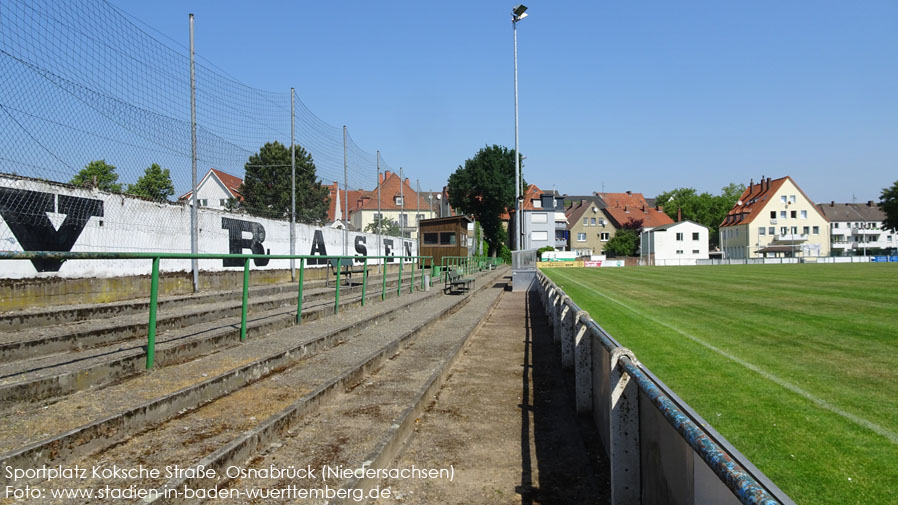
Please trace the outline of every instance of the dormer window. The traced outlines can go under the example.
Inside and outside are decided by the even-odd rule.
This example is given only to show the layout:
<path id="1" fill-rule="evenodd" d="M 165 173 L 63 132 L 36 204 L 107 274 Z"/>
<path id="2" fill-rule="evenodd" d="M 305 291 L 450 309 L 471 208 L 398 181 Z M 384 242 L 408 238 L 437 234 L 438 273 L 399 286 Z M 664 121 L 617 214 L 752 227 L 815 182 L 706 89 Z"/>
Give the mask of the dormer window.
<path id="1" fill-rule="evenodd" d="M 542 208 L 542 203 L 540 199 L 532 199 L 531 202 L 533 207 L 536 208 Z"/>
<path id="2" fill-rule="evenodd" d="M 403 205 L 403 197 L 401 196 L 396 196 L 395 195 L 394 200 L 395 205 Z"/>

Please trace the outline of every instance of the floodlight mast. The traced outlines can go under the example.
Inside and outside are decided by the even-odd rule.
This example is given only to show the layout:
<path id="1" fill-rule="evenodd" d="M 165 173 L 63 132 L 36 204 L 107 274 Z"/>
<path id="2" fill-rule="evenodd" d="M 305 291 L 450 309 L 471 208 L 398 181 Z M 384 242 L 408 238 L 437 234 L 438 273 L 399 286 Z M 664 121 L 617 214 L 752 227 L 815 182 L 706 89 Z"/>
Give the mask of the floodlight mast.
<path id="1" fill-rule="evenodd" d="M 520 203 L 521 199 L 520 165 L 519 150 L 518 121 L 518 95 L 517 60 L 516 23 L 528 15 L 524 12 L 528 9 L 525 5 L 519 4 L 513 8 L 512 16 L 514 47 L 514 95 L 515 117 L 515 243 L 513 244 L 514 250 L 522 250 L 522 224 L 521 207 Z"/>

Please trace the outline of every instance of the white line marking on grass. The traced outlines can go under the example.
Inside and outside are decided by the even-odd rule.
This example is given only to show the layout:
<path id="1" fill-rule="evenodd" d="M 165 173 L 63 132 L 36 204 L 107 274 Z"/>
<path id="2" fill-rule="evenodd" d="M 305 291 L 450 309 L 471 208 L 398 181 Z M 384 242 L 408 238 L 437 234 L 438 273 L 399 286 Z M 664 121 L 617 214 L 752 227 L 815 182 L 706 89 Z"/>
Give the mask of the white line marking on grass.
<path id="1" fill-rule="evenodd" d="M 846 411 L 771 373 L 758 366 L 753 364 L 671 325 L 666 323 L 596 290 L 594 286 L 590 286 L 565 275 L 561 274 L 567 280 L 588 289 L 602 297 L 629 310 L 634 313 L 659 325 L 674 331 L 698 344 L 719 354 L 775 383 L 801 396 L 822 408 L 838 415 L 858 425 L 868 429 L 886 438 L 894 444 L 898 445 L 898 433 L 892 431 L 868 420 Z"/>

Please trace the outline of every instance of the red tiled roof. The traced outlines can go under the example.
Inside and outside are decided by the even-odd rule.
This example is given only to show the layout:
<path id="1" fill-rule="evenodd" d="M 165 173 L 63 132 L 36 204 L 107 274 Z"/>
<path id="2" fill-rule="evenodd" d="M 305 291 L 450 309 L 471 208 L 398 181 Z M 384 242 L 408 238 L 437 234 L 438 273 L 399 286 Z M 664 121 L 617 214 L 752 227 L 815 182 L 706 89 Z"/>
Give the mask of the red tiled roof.
<path id="1" fill-rule="evenodd" d="M 531 184 L 524 193 L 523 200 L 522 210 L 536 210 L 532 202 L 534 199 L 539 200 L 543 191 L 534 184 Z M 501 220 L 510 220 L 510 212 L 515 210 L 512 208 L 507 210 L 499 216 Z"/>
<path id="2" fill-rule="evenodd" d="M 742 194 L 739 200 L 728 213 L 720 227 L 733 226 L 751 223 L 757 216 L 762 215 L 764 207 L 771 201 L 771 197 L 778 191 L 787 180 L 791 181 L 798 191 L 814 208 L 825 220 L 829 220 L 795 182 L 789 175 L 772 181 L 770 178 L 764 179 L 758 184 L 751 183 Z"/>
<path id="3" fill-rule="evenodd" d="M 604 193 L 600 195 L 606 206 L 603 210 L 614 223 L 616 228 L 627 226 L 646 228 L 651 228 L 675 222 L 668 215 L 648 205 L 644 197 L 641 193 L 626 192 L 628 193 Z"/>
<path id="4" fill-rule="evenodd" d="M 408 177 L 402 182 L 396 173 L 386 171 L 384 175 L 384 179 L 380 186 L 381 200 L 380 208 L 383 210 L 403 210 L 415 209 L 417 204 L 417 194 L 410 185 Z M 377 193 L 376 189 L 369 191 L 360 191 L 358 195 L 352 201 L 352 205 L 349 211 L 362 210 L 378 210 Z M 395 197 L 400 196 L 400 185 L 402 188 L 402 195 L 405 203 L 401 206 L 395 203 Z M 429 207 L 426 197 L 422 194 L 421 203 L 423 209 L 426 204 Z"/>

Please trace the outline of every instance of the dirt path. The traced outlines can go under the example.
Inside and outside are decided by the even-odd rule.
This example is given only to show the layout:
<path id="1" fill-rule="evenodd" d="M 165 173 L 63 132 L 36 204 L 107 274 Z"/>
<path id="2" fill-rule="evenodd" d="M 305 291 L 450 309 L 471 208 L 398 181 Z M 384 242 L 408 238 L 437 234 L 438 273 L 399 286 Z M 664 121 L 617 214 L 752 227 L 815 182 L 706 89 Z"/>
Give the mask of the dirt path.
<path id="1" fill-rule="evenodd" d="M 554 344 L 536 294 L 506 292 L 487 321 L 475 335 L 433 404 L 419 422 L 414 439 L 394 464 L 396 468 L 453 468 L 454 479 L 387 479 L 381 484 L 392 489 L 394 497 L 377 501 L 381 505 L 400 503 L 578 504 L 609 503 L 607 464 L 590 421 L 575 415 L 571 382 L 561 371 L 559 350 Z"/>

